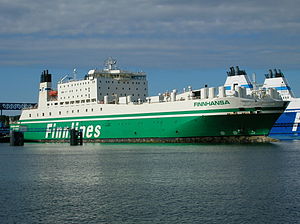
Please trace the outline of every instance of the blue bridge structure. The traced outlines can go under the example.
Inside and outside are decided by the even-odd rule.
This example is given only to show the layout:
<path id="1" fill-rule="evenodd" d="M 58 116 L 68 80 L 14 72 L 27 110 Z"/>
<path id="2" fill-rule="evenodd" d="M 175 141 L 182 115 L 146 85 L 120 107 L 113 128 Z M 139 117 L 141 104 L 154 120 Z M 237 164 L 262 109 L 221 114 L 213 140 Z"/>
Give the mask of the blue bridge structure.
<path id="1" fill-rule="evenodd" d="M 2 111 L 5 110 L 21 110 L 25 108 L 35 107 L 34 106 L 38 104 L 34 103 L 0 103 L 0 114 L 2 117 Z"/>

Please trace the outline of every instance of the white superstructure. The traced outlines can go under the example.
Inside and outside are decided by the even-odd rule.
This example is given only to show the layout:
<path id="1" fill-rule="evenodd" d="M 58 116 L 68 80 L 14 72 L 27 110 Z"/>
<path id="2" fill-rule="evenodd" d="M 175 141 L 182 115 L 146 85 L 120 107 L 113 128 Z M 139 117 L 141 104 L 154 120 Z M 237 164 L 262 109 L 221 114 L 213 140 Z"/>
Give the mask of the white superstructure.
<path id="1" fill-rule="evenodd" d="M 41 80 L 40 87 L 38 108 L 43 108 L 55 105 L 60 105 L 60 106 L 76 104 L 77 105 L 82 105 L 93 102 L 104 103 L 115 103 L 119 101 L 124 102 L 141 102 L 145 101 L 148 94 L 148 82 L 145 73 L 141 72 L 134 73 L 120 70 L 115 67 L 116 61 L 110 57 L 106 62 L 106 68 L 103 70 L 98 70 L 96 69 L 90 70 L 83 80 L 69 79 L 62 79 L 57 86 L 57 91 L 53 91 L 51 88 L 51 76 L 48 72 L 48 70 L 43 72 L 42 77 L 49 80 Z"/>
<path id="2" fill-rule="evenodd" d="M 58 86 L 58 101 L 63 104 L 68 103 L 72 104 L 75 103 L 98 102 L 105 102 L 109 103 L 114 102 L 120 98 L 129 96 L 130 94 L 132 102 L 144 101 L 148 95 L 148 83 L 146 79 L 146 75 L 142 72 L 136 73 L 128 72 L 120 70 L 115 67 L 116 61 L 110 58 L 106 63 L 106 68 L 103 70 L 99 70 L 95 69 L 89 71 L 84 80 L 76 81 L 78 80 L 72 80 L 67 82 L 59 83 Z"/>
<path id="3" fill-rule="evenodd" d="M 287 101 L 291 101 L 292 98 L 294 98 L 294 95 L 286 79 L 280 69 L 274 69 L 274 73 L 270 68 L 269 70 L 269 74 L 266 74 L 264 83 L 262 87 L 265 88 L 272 88 L 276 89 L 281 96 L 283 100 Z"/>
<path id="4" fill-rule="evenodd" d="M 249 95 L 250 95 L 253 89 L 253 86 L 247 75 L 247 74 L 244 70 L 240 70 L 238 66 L 234 67 L 230 67 L 230 71 L 228 72 L 227 73 L 227 78 L 224 85 L 225 87 L 226 93 L 229 94 L 233 92 L 238 90 L 238 87 L 242 87 L 246 89 L 246 93 Z"/>

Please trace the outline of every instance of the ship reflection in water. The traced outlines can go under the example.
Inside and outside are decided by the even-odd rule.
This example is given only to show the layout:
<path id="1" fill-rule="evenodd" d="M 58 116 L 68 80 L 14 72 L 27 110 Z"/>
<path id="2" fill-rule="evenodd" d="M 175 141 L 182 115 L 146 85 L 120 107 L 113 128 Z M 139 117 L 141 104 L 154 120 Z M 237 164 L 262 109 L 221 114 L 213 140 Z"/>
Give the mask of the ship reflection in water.
<path id="1" fill-rule="evenodd" d="M 1 170 L 0 181 L 0 223 L 188 223 L 297 223 L 300 218 L 300 202 L 299 163 L 300 159 L 299 142 L 279 142 L 281 143 L 240 145 L 168 144 L 86 144 L 76 147 L 71 147 L 67 144 L 27 144 L 23 147 L 11 147 L 7 144 L 0 144 L 0 166 Z"/>

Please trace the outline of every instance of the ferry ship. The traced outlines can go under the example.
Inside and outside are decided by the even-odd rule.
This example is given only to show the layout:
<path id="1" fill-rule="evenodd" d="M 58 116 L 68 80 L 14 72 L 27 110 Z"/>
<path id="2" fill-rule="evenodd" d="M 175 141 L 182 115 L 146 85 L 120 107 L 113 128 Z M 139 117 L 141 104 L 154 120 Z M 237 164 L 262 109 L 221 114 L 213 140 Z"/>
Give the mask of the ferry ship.
<path id="1" fill-rule="evenodd" d="M 225 87 L 206 87 L 194 90 L 190 87 L 180 93 L 175 90 L 154 96 L 148 96 L 148 83 L 145 72 L 130 72 L 119 69 L 116 65 L 116 60 L 109 58 L 105 64 L 105 68 L 101 70 L 94 69 L 89 71 L 82 80 L 72 79 L 65 77 L 58 82 L 56 91 L 52 87 L 52 77 L 48 70 L 42 72 L 40 84 L 38 105 L 34 108 L 23 109 L 18 123 L 11 128 L 23 131 L 25 140 L 49 142 L 66 141 L 70 138 L 70 130 L 74 129 L 82 132 L 83 140 L 87 142 L 215 142 L 254 142 L 269 141 L 267 135 L 275 122 L 285 109 L 288 103 L 280 98 L 276 90 L 271 89 L 263 95 L 259 92 L 249 95 L 244 87 L 238 87 L 236 91 L 226 92 Z"/>
<path id="2" fill-rule="evenodd" d="M 231 67 L 228 73 L 227 78 L 225 82 L 225 86 L 226 92 L 230 91 L 238 86 L 242 86 L 246 88 L 247 93 L 250 94 L 258 89 L 265 90 L 271 88 L 277 90 L 283 100 L 290 102 L 284 113 L 280 116 L 272 128 L 269 135 L 270 137 L 282 140 L 300 140 L 300 98 L 296 98 L 293 93 L 291 88 L 285 76 L 280 69 L 275 69 L 273 70 L 269 69 L 268 74 L 265 75 L 265 80 L 262 85 L 258 85 L 254 82 L 252 84 L 245 71 L 241 72 L 238 67 Z"/>

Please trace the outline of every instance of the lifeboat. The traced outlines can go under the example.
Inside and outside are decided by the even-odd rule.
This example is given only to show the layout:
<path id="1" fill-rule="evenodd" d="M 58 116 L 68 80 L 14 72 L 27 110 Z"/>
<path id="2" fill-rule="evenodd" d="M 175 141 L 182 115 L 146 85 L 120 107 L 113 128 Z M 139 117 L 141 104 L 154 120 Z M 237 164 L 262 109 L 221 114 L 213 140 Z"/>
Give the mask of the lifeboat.
<path id="1" fill-rule="evenodd" d="M 53 90 L 52 89 L 49 93 L 50 96 L 55 97 L 58 95 L 58 91 Z"/>

